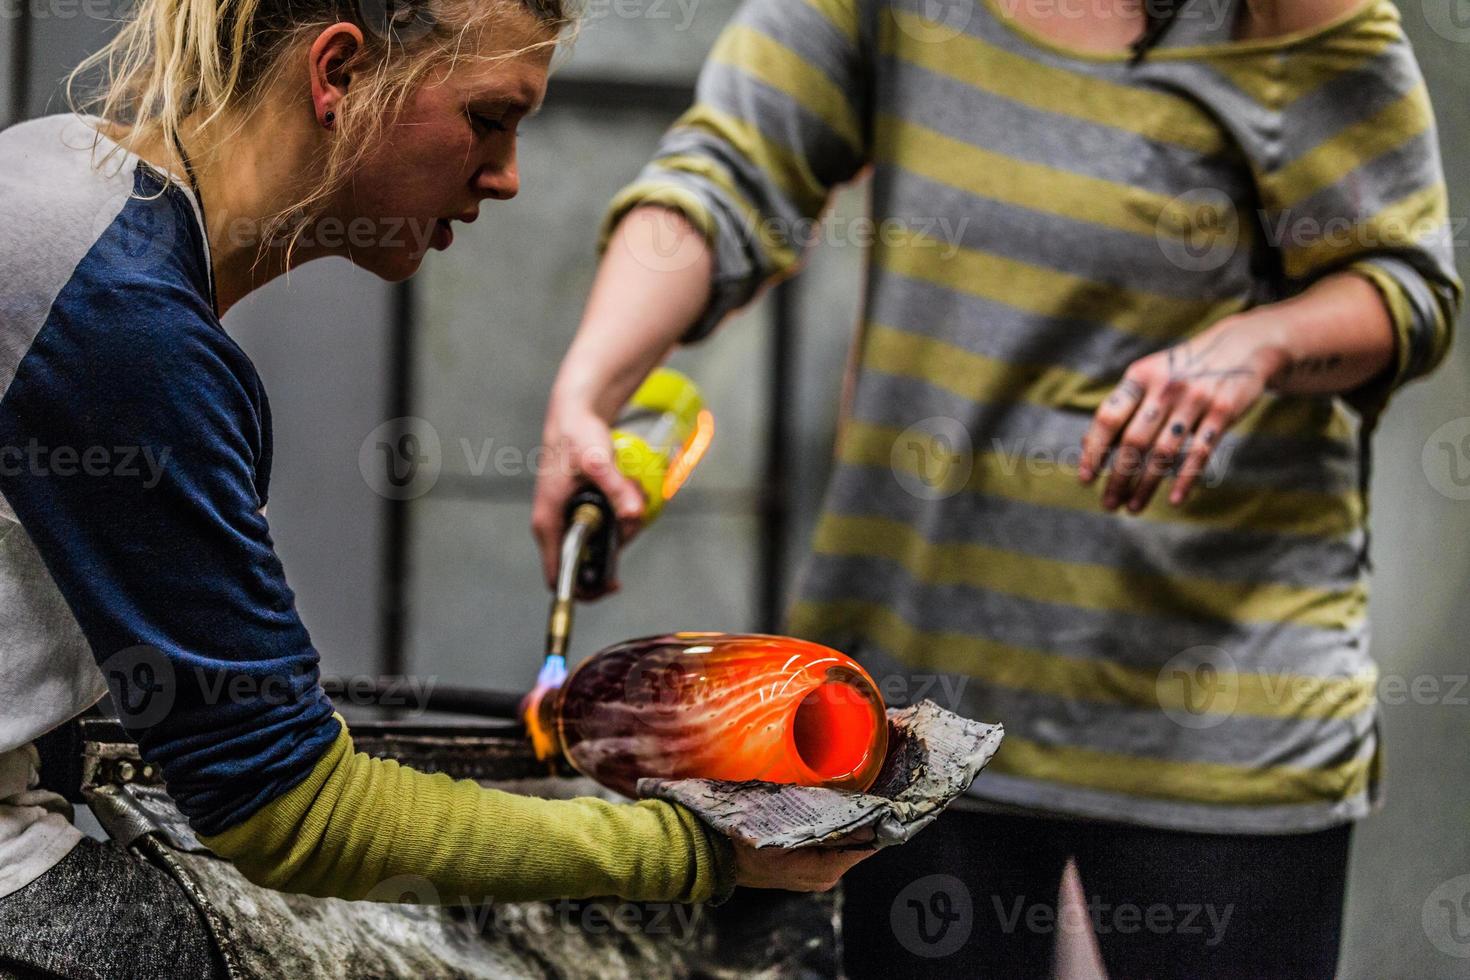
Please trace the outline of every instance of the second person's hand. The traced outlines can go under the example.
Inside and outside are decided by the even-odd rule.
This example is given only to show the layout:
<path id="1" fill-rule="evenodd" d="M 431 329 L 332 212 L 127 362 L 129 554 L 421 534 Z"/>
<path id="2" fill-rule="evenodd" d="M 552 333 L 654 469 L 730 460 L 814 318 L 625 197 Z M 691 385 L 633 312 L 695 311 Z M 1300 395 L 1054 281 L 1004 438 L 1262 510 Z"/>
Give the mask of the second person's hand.
<path id="1" fill-rule="evenodd" d="M 568 503 L 580 487 L 589 482 L 602 490 L 610 502 L 619 522 L 620 543 L 627 543 L 639 530 L 646 504 L 638 485 L 617 469 L 609 424 L 588 406 L 553 396 L 544 426 L 541 465 L 537 474 L 532 515 L 532 529 L 542 561 L 544 576 L 549 588 L 555 588 Z M 618 590 L 617 580 L 609 583 L 609 592 Z"/>
<path id="2" fill-rule="evenodd" d="M 581 325 L 554 382 L 543 431 L 543 464 L 537 474 L 532 525 L 548 586 L 554 586 L 568 502 L 584 482 L 591 482 L 605 492 L 618 518 L 623 544 L 640 529 L 646 502 L 638 485 L 616 470 L 609 424 L 649 373 L 659 364 L 710 303 L 713 253 L 701 231 L 675 212 L 658 207 L 641 207 L 628 214 L 617 226 L 605 249 Z M 678 255 L 677 262 L 652 261 L 662 255 Z"/>
<path id="3" fill-rule="evenodd" d="M 1264 327 L 1259 316 L 1255 322 L 1229 318 L 1190 340 L 1132 363 L 1121 382 L 1097 411 L 1084 440 L 1079 480 L 1089 484 L 1106 468 L 1111 470 L 1103 495 L 1103 506 L 1110 511 L 1124 505 L 1135 514 L 1148 505 L 1163 479 L 1178 471 L 1169 502 L 1179 507 L 1204 470 L 1225 432 L 1263 396 L 1270 378 L 1279 370 L 1283 356 L 1266 319 Z"/>

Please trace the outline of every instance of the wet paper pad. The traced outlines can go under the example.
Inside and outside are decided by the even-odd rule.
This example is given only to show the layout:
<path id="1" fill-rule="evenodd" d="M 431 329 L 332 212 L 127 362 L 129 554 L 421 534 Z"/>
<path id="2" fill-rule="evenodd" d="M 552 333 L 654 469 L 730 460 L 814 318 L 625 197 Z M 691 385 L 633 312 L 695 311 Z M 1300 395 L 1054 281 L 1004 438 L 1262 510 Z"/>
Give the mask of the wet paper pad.
<path id="1" fill-rule="evenodd" d="M 887 710 L 890 729 L 888 756 L 874 785 L 864 793 L 754 781 L 734 782 L 700 779 L 669 780 L 646 778 L 638 781 L 638 795 L 677 802 L 694 811 L 712 827 L 734 839 L 756 847 L 798 847 L 880 848 L 907 841 L 967 789 L 998 748 L 1003 736 L 1002 726 L 967 720 L 927 700 L 908 708 Z"/>

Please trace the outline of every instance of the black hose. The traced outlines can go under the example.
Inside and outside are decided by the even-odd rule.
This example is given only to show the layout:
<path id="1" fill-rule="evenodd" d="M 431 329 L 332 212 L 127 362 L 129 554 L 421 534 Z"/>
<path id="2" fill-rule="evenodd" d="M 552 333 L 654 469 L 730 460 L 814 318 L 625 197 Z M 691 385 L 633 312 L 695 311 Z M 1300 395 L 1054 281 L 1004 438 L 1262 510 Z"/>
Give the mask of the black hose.
<path id="1" fill-rule="evenodd" d="M 520 721 L 520 705 L 524 695 L 511 692 L 427 684 L 407 684 L 404 678 L 387 677 L 370 680 L 331 677 L 322 679 L 322 687 L 334 701 L 406 712 L 424 712 L 470 716 L 512 721 Z"/>

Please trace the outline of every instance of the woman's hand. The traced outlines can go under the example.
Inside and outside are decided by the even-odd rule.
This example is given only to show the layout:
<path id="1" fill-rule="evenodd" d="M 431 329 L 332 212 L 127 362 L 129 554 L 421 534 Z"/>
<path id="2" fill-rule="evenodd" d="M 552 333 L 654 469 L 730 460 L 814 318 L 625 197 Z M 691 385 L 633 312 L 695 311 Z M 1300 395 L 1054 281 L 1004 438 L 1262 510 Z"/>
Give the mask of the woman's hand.
<path id="1" fill-rule="evenodd" d="M 1260 398 L 1270 381 L 1288 362 L 1283 348 L 1259 319 L 1226 318 L 1197 337 L 1134 362 L 1097 412 L 1084 441 L 1079 477 L 1084 484 L 1091 483 L 1102 470 L 1112 450 L 1109 478 L 1103 496 L 1103 506 L 1112 511 L 1125 502 L 1132 513 L 1144 509 L 1165 476 L 1178 467 L 1178 474 L 1169 500 L 1175 507 L 1182 503 L 1202 472 L 1225 432 Z"/>
<path id="2" fill-rule="evenodd" d="M 844 874 L 859 862 L 875 854 L 875 850 L 850 851 L 819 847 L 790 850 L 773 848 L 759 849 L 736 842 L 735 849 L 738 885 L 749 888 L 776 889 L 798 892 L 829 892 Z"/>
<path id="3" fill-rule="evenodd" d="M 640 529 L 645 506 L 641 489 L 616 469 L 608 425 L 644 380 L 706 309 L 712 292 L 714 253 L 701 232 L 676 212 L 649 205 L 635 209 L 619 223 L 604 252 L 580 328 L 558 372 L 543 429 L 543 466 L 537 475 L 532 524 L 548 586 L 554 588 L 567 505 L 581 483 L 589 480 L 605 492 L 618 517 L 624 544 Z"/>
<path id="4" fill-rule="evenodd" d="M 1326 277 L 1294 297 L 1225 318 L 1189 341 L 1135 362 L 1097 412 L 1084 441 L 1079 476 L 1084 484 L 1095 479 L 1112 449 L 1111 473 L 1102 500 L 1109 511 L 1126 501 L 1134 513 L 1145 507 L 1165 475 L 1183 458 L 1169 501 L 1176 506 L 1183 502 L 1228 428 L 1256 403 L 1268 386 L 1281 393 L 1314 396 L 1350 392 L 1392 369 L 1396 342 L 1391 314 L 1374 284 L 1354 272 L 1345 272 Z"/>
<path id="5" fill-rule="evenodd" d="M 537 542 L 548 587 L 555 588 L 568 503 L 582 483 L 591 482 L 605 493 L 619 520 L 620 542 L 626 543 L 638 532 L 646 504 L 640 487 L 616 468 L 609 423 L 588 405 L 575 399 L 560 400 L 553 396 L 543 431 L 542 463 L 537 474 L 532 517 L 532 531 Z M 609 591 L 617 591 L 618 582 L 609 582 Z"/>

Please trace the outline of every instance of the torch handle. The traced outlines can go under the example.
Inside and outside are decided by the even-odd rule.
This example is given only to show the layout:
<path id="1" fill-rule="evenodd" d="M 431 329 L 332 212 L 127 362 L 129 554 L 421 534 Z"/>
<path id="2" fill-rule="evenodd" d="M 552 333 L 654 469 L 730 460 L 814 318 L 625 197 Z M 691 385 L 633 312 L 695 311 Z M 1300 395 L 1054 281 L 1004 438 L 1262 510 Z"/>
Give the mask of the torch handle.
<path id="1" fill-rule="evenodd" d="M 618 524 L 612 507 L 604 492 L 588 485 L 579 490 L 570 501 L 567 512 L 568 528 L 583 522 L 591 525 L 576 562 L 575 577 L 576 596 L 595 597 L 604 593 L 615 577 L 619 547 Z M 586 508 L 595 508 L 600 516 L 595 521 L 590 518 L 590 511 Z"/>

